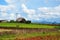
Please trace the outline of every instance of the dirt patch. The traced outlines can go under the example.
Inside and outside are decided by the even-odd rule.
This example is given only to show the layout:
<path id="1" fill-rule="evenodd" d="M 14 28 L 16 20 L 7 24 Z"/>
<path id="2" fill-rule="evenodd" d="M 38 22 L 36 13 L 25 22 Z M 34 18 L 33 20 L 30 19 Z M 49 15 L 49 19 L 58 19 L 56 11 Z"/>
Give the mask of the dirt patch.
<path id="1" fill-rule="evenodd" d="M 17 38 L 14 40 L 60 40 L 60 35 L 58 36 L 52 36 L 48 35 L 50 36 L 40 37 L 42 36 L 33 37 L 21 39 L 22 38 Z"/>
<path id="2" fill-rule="evenodd" d="M 0 28 L 0 32 L 9 32 L 13 31 L 11 32 L 22 33 L 28 33 L 39 32 L 59 32 L 59 29 L 53 29 L 41 28 L 26 28 L 14 29 L 8 29 Z"/>

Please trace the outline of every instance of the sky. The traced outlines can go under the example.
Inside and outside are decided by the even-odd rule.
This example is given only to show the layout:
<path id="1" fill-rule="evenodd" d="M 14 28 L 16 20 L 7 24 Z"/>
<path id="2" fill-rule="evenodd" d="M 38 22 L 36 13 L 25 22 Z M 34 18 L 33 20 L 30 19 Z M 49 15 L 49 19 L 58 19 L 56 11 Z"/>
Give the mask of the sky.
<path id="1" fill-rule="evenodd" d="M 0 20 L 16 20 L 16 18 L 23 17 L 24 18 L 27 20 L 31 20 L 33 22 L 38 22 L 45 23 L 43 22 L 48 23 L 52 23 L 57 22 L 55 23 L 60 23 L 60 0 L 0 0 Z M 18 17 L 16 17 L 16 16 L 17 16 Z"/>

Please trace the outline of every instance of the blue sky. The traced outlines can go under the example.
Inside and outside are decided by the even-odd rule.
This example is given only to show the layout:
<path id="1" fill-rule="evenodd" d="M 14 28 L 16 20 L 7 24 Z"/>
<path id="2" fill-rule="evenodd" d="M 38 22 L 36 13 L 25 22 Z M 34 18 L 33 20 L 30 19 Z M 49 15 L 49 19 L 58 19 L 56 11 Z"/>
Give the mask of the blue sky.
<path id="1" fill-rule="evenodd" d="M 26 19 L 27 20 L 29 20 L 39 22 L 47 22 L 51 23 L 55 22 L 60 23 L 60 0 L 0 0 L 0 20 L 15 20 L 16 18 L 16 12 L 17 14 L 17 18 L 22 17 Z"/>

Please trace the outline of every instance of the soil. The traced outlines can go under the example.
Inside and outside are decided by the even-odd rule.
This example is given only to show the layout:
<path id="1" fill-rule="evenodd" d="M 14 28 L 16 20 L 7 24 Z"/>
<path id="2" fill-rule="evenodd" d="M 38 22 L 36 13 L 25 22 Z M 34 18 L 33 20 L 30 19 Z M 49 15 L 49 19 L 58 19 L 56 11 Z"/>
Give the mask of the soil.
<path id="1" fill-rule="evenodd" d="M 14 34 L 19 33 L 24 34 L 22 33 L 27 33 L 40 32 L 59 32 L 59 29 L 53 29 L 41 28 L 18 28 L 20 29 L 14 28 L 0 28 L 0 35 L 5 33 L 10 34 Z M 51 36 L 50 35 L 43 37 L 39 36 L 35 37 L 26 38 L 20 39 L 22 38 L 15 38 L 15 40 L 59 40 L 60 36 L 60 35 L 55 36 Z"/>
<path id="2" fill-rule="evenodd" d="M 40 36 L 28 38 L 21 39 L 19 38 L 14 39 L 16 40 L 60 40 L 60 35 L 58 36 L 49 36 L 51 35 L 43 37 Z"/>

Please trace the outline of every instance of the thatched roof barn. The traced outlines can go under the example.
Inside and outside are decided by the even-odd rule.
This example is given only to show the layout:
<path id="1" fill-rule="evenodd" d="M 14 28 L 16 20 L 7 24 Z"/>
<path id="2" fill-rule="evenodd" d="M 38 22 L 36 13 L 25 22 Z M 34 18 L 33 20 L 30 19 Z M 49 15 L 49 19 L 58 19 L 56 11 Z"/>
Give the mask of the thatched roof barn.
<path id="1" fill-rule="evenodd" d="M 27 21 L 23 18 L 17 18 L 16 21 L 21 23 L 25 23 Z"/>

